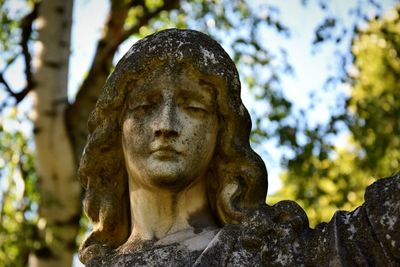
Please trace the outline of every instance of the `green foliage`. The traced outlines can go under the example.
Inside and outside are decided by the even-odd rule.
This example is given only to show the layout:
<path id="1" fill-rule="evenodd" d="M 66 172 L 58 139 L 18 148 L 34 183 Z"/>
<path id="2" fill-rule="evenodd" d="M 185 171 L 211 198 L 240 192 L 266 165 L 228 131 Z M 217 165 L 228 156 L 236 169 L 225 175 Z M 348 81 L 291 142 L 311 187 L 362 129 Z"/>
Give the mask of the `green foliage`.
<path id="1" fill-rule="evenodd" d="M 312 155 L 300 155 L 306 158 L 296 158 L 290 161 L 289 170 L 282 175 L 283 186 L 281 190 L 269 199 L 269 203 L 274 203 L 283 198 L 289 198 L 295 200 L 305 209 L 311 224 L 313 226 L 320 222 L 330 220 L 334 212 L 339 209 L 346 210 L 351 210 L 363 203 L 363 196 L 366 186 L 373 182 L 375 179 L 357 165 L 359 155 L 355 152 L 358 150 L 347 150 L 350 146 L 345 149 L 337 149 L 335 157 L 329 158 L 324 158 Z"/>
<path id="2" fill-rule="evenodd" d="M 145 0 L 145 6 L 150 10 L 154 10 L 163 6 L 164 2 L 163 0 Z"/>
<path id="3" fill-rule="evenodd" d="M 10 6 L 11 2 L 4 0 L 0 0 L 0 52 L 2 56 L 1 59 L 0 64 L 7 64 L 11 63 L 15 59 L 19 52 L 16 48 L 20 38 L 19 26 L 21 17 L 21 11 L 17 9 L 17 12 L 10 12 Z"/>
<path id="4" fill-rule="evenodd" d="M 0 216 L 0 266 L 26 266 L 29 252 L 34 248 L 41 245 L 34 242 L 34 237 L 38 218 L 37 213 L 37 203 L 39 196 L 37 192 L 37 181 L 38 181 L 34 167 L 32 142 L 21 130 L 24 118 L 18 117 L 15 107 L 7 116 L 3 115 L 1 119 L 0 128 Z"/>
<path id="5" fill-rule="evenodd" d="M 351 81 L 351 92 L 345 104 L 346 112 L 333 117 L 327 127 L 323 129 L 319 126 L 314 129 L 305 131 L 306 144 L 300 146 L 295 141 L 295 156 L 287 162 L 288 171 L 282 175 L 283 189 L 270 199 L 272 203 L 282 198 L 291 198 L 297 200 L 305 209 L 309 216 L 312 225 L 329 220 L 335 210 L 340 209 L 351 210 L 362 203 L 364 190 L 374 179 L 391 175 L 400 170 L 400 107 L 399 103 L 400 95 L 400 5 L 384 18 L 370 21 L 367 28 L 359 32 L 353 42 L 352 53 L 354 57 L 354 69 L 348 73 Z M 348 130 L 348 139 L 340 146 L 335 146 L 329 143 L 329 135 L 336 134 L 336 128 L 339 123 L 346 123 Z"/>
<path id="6" fill-rule="evenodd" d="M 347 105 L 350 112 L 349 119 L 350 130 L 353 135 L 357 145 L 361 147 L 361 167 L 375 176 L 383 176 L 388 175 L 400 169 L 400 71 L 400 5 L 384 19 L 371 21 L 368 28 L 360 33 L 354 42 L 353 51 L 355 58 L 355 66 L 359 72 L 352 77 L 354 82 L 352 93 Z"/>

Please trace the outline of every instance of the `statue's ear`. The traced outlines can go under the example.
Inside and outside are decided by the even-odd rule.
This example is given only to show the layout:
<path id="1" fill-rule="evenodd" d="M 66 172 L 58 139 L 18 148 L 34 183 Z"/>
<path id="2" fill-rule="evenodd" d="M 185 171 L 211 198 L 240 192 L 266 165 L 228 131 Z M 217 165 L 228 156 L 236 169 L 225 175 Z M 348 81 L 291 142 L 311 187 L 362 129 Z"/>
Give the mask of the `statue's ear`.
<path id="1" fill-rule="evenodd" d="M 217 210 L 219 217 L 220 221 L 224 224 L 236 224 L 240 222 L 242 215 L 237 209 L 234 205 L 234 201 L 235 197 L 239 195 L 241 189 L 237 183 L 228 183 L 224 185 L 217 199 Z"/>

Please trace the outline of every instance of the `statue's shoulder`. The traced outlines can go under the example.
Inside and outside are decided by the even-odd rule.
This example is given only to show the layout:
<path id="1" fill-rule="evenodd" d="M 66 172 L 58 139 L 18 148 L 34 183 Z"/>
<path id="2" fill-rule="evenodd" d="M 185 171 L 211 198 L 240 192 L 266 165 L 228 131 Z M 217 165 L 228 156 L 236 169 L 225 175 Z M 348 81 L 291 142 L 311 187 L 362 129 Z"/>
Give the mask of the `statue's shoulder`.
<path id="1" fill-rule="evenodd" d="M 303 261 L 301 251 L 301 234 L 308 229 L 308 220 L 304 211 L 299 205 L 291 201 L 282 201 L 273 206 L 263 205 L 257 209 L 248 210 L 243 220 L 240 224 L 224 226 L 209 245 L 196 262 L 196 266 L 301 266 Z"/>
<path id="2" fill-rule="evenodd" d="M 398 173 L 391 177 L 380 179 L 367 188 L 365 195 L 365 200 L 364 207 L 367 218 L 376 237 L 379 241 L 380 245 L 385 249 L 388 254 L 393 256 L 398 260 L 398 264 L 400 264 L 400 173 Z"/>
<path id="3" fill-rule="evenodd" d="M 365 203 L 353 211 L 337 211 L 329 223 L 320 223 L 315 229 L 310 229 L 305 211 L 294 201 L 282 201 L 272 206 L 264 205 L 257 209 L 249 210 L 241 224 L 224 226 L 217 237 L 218 242 L 211 243 L 208 251 L 202 253 L 216 253 L 212 259 L 218 259 L 218 263 L 233 266 L 253 265 L 258 266 L 400 266 L 400 174 L 379 180 L 367 188 L 365 196 Z"/>
<path id="4" fill-rule="evenodd" d="M 302 266 L 304 260 L 303 255 L 304 255 L 302 247 L 303 239 L 304 234 L 309 231 L 309 222 L 305 212 L 296 202 L 285 200 L 279 202 L 272 206 L 264 205 L 260 208 L 254 211 L 243 221 L 242 228 L 241 243 L 246 248 L 255 243 L 261 244 L 260 249 L 260 263 L 264 266 Z"/>
<path id="5" fill-rule="evenodd" d="M 332 218 L 330 222 L 320 224 L 313 230 L 308 232 L 304 239 L 305 257 L 307 265 L 314 265 L 318 263 L 323 265 L 344 266 L 399 266 L 400 259 L 400 176 L 398 173 L 397 175 L 379 180 L 367 188 L 365 195 L 365 203 L 351 212 L 345 211 L 337 211 Z"/>

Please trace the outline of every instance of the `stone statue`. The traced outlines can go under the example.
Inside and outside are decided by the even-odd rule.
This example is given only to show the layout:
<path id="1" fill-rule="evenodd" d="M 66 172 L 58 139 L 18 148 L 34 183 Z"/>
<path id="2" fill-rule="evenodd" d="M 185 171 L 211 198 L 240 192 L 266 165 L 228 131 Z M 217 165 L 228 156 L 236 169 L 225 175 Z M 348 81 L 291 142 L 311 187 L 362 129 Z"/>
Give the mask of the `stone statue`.
<path id="1" fill-rule="evenodd" d="M 219 44 L 205 34 L 196 31 L 169 29 L 149 36 L 135 43 L 118 64 L 108 79 L 88 123 L 90 135 L 80 164 L 79 174 L 82 184 L 86 189 L 85 210 L 93 225 L 92 231 L 80 248 L 80 260 L 88 266 L 344 266 L 400 266 L 400 175 L 380 180 L 367 189 L 365 204 L 352 212 L 337 211 L 330 223 L 317 225 L 316 229 L 309 229 L 307 216 L 295 202 L 283 201 L 271 207 L 265 204 L 267 188 L 267 173 L 264 163 L 249 145 L 250 117 L 240 98 L 240 82 L 235 65 Z"/>

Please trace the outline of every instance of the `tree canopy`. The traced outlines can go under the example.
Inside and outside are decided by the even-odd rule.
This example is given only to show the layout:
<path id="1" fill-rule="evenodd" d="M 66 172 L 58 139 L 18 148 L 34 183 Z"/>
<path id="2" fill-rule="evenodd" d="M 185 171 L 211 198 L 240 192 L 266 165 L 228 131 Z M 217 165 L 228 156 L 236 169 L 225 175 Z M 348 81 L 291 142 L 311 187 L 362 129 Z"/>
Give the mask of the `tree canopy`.
<path id="1" fill-rule="evenodd" d="M 347 71 L 347 80 L 350 85 L 349 95 L 343 100 L 345 108 L 338 114 L 332 117 L 325 128 L 309 129 L 306 133 L 309 140 L 305 145 L 298 148 L 298 153 L 287 162 L 288 170 L 282 175 L 283 187 L 274 198 L 292 198 L 297 200 L 306 210 L 313 225 L 322 221 L 328 221 L 337 209 L 351 210 L 361 204 L 366 186 L 370 184 L 376 179 L 389 176 L 400 170 L 399 138 L 400 130 L 399 120 L 400 108 L 398 100 L 400 96 L 400 60 L 399 56 L 400 48 L 400 5 L 381 18 L 373 18 L 364 29 L 358 30 L 352 44 L 353 66 Z M 348 130 L 339 144 L 335 145 L 329 142 L 329 136 L 337 133 L 340 125 L 345 125 Z"/>

